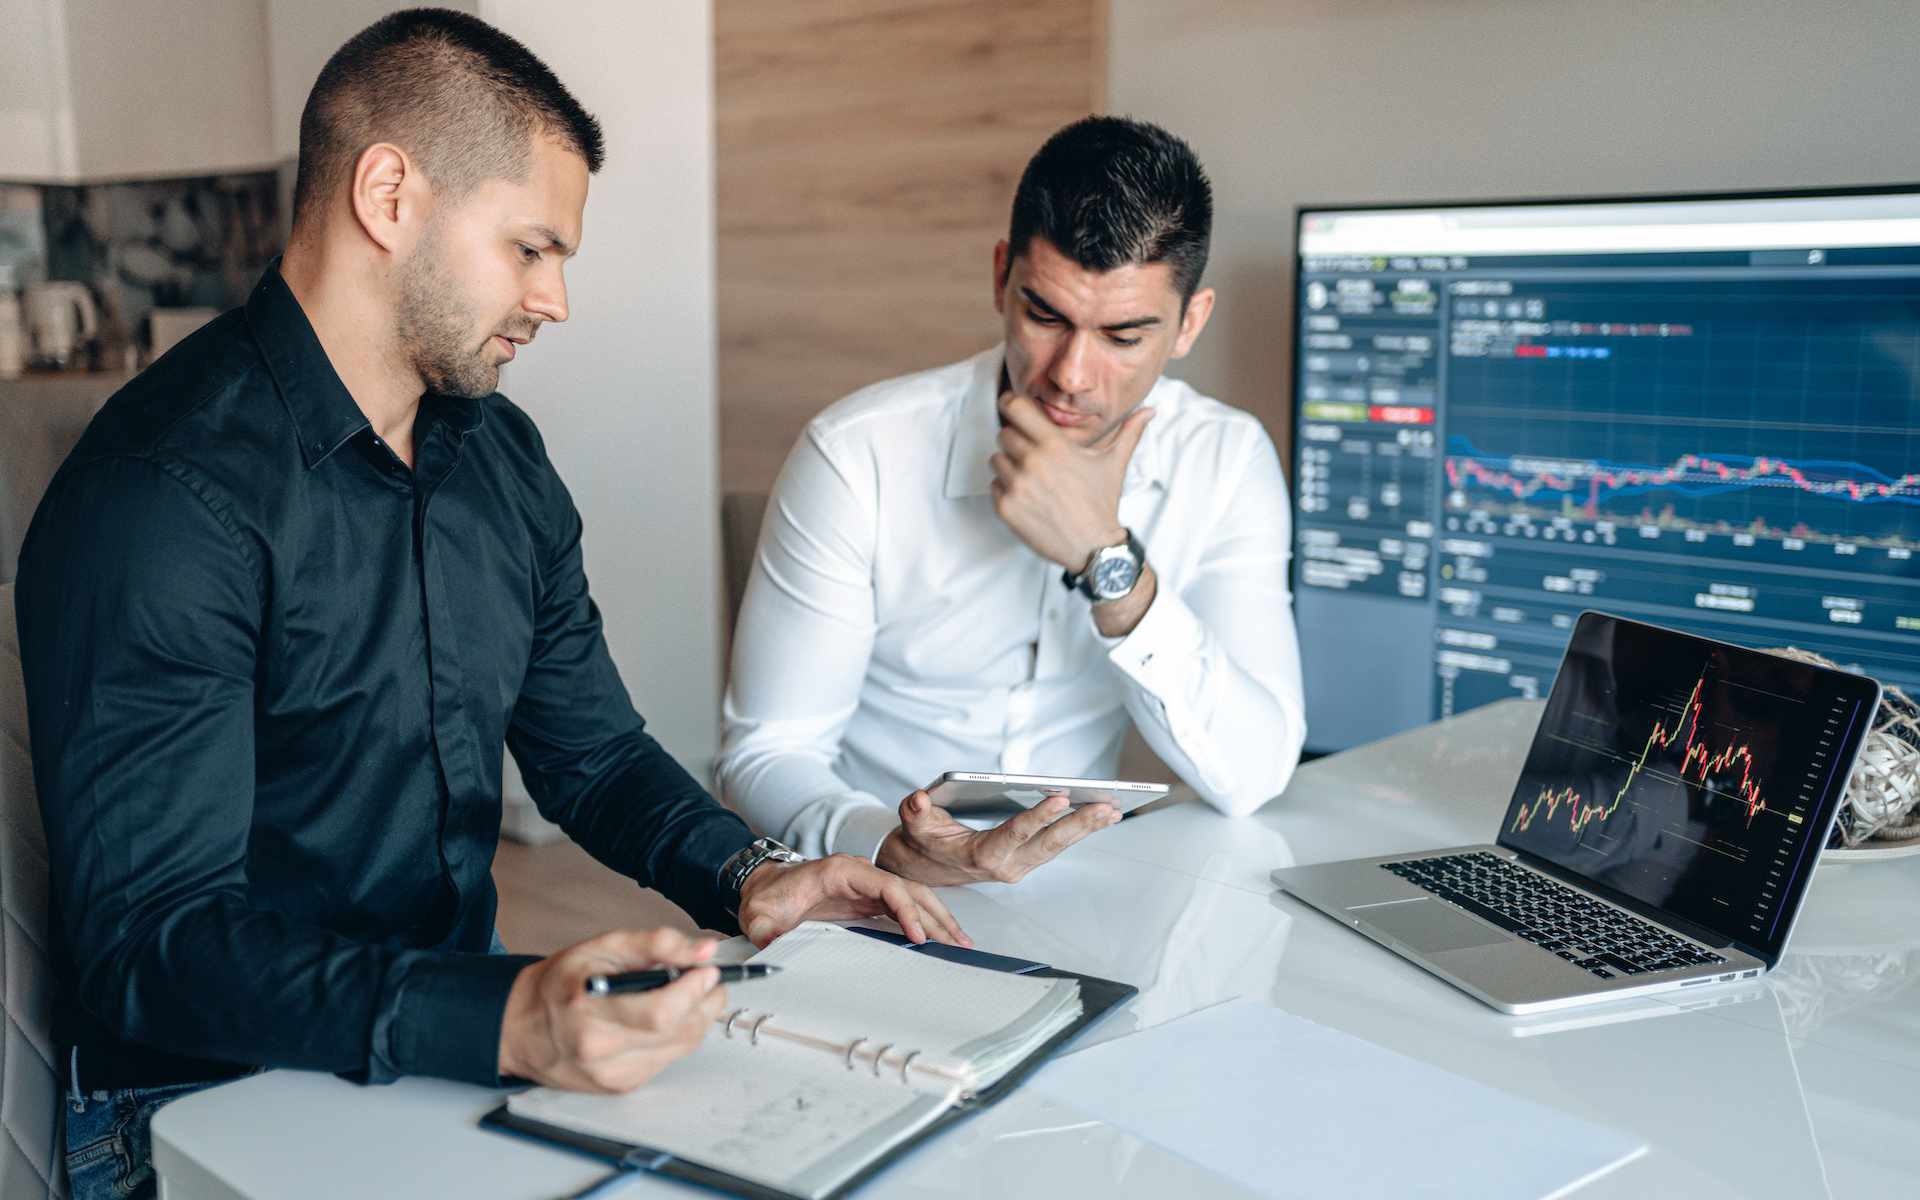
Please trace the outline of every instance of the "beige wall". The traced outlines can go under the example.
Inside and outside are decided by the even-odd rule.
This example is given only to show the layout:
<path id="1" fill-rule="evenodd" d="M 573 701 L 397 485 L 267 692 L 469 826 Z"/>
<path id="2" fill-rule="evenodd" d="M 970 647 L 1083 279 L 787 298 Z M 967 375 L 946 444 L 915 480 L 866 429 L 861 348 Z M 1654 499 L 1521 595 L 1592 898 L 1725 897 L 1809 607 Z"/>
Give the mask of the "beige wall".
<path id="1" fill-rule="evenodd" d="M 0 179 L 66 180 L 78 173 L 66 47 L 65 9 L 63 0 L 0 0 L 0 124 Z"/>
<path id="2" fill-rule="evenodd" d="M 716 102 L 718 145 L 718 252 L 722 481 L 727 490 L 765 490 L 805 421 L 831 401 L 867 383 L 965 357 L 998 339 L 998 325 L 991 307 L 991 248 L 1004 231 L 1013 189 L 1027 158 L 1052 130 L 1096 107 L 1104 76 L 1104 0 L 785 0 L 718 0 L 716 7 Z"/>
<path id="3" fill-rule="evenodd" d="M 67 38 L 80 177 L 197 175 L 262 166 L 272 161 L 267 93 L 267 16 L 261 0 L 184 0 L 180 3 L 126 4 L 119 0 L 67 0 Z"/>
<path id="4" fill-rule="evenodd" d="M 57 182 L 205 174 L 263 166 L 272 160 L 267 93 L 267 19 L 263 0 L 182 0 L 153 4 L 105 0 L 0 0 L 0 178 Z"/>
<path id="5" fill-rule="evenodd" d="M 1920 141 L 1911 132 L 1920 103 L 1920 6 L 1905 0 L 1812 3 L 1804 0 L 1374 0 L 1112 0 L 1111 107 L 1163 123 L 1191 140 L 1214 177 L 1218 209 L 1211 281 L 1222 293 L 1212 325 L 1182 373 L 1200 388 L 1264 416 L 1280 435 L 1287 397 L 1292 217 L 1295 204 L 1809 186 L 1920 180 Z"/>

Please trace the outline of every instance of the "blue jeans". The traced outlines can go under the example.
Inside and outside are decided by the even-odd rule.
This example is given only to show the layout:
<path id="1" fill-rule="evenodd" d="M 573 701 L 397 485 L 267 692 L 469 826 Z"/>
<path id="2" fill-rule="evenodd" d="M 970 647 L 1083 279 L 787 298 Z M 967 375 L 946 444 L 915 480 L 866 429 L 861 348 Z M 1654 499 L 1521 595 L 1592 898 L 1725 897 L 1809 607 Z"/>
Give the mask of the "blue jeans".
<path id="1" fill-rule="evenodd" d="M 203 1082 L 163 1086 L 70 1093 L 66 1097 L 66 1163 L 72 1200 L 126 1200 L 155 1197 L 158 1188 L 151 1160 L 150 1126 L 154 1113 L 164 1104 L 212 1085 Z"/>

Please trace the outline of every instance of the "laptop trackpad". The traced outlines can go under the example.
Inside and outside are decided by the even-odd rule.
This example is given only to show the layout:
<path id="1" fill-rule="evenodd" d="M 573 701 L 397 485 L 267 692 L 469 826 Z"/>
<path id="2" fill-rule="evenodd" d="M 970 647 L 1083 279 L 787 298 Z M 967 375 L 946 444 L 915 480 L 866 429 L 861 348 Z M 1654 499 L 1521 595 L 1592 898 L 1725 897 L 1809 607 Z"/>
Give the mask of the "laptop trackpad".
<path id="1" fill-rule="evenodd" d="M 1422 898 L 1411 900 L 1353 907 L 1346 910 L 1349 914 L 1364 921 L 1405 946 L 1425 953 L 1501 943 L 1512 939 L 1505 932 L 1487 925 L 1439 901 Z"/>

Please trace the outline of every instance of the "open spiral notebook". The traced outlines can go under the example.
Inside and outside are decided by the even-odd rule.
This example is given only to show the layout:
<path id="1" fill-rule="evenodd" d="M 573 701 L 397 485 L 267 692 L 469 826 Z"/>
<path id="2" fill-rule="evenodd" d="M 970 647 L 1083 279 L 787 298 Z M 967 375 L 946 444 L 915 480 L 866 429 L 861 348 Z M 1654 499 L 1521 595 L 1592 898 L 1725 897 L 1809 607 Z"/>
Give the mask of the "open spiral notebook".
<path id="1" fill-rule="evenodd" d="M 781 974 L 732 989 L 730 1008 L 700 1048 L 631 1094 L 609 1097 L 538 1088 L 514 1095 L 482 1123 L 592 1153 L 629 1169 L 643 1169 L 749 1196 L 825 1198 L 846 1190 L 934 1129 L 995 1101 L 1082 1029 L 1136 993 L 1130 986 L 1044 969 L 1014 974 L 930 956 L 825 923 L 809 921 L 749 960 L 781 965 Z"/>

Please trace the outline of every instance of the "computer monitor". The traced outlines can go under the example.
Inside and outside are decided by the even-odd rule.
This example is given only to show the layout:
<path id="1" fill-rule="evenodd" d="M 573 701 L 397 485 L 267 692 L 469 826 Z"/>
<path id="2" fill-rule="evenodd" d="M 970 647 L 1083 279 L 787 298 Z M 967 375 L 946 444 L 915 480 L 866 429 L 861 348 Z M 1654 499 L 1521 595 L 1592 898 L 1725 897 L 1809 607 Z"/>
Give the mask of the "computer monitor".
<path id="1" fill-rule="evenodd" d="M 1920 217 L 1920 186 L 1827 193 L 1302 210 L 1298 217 L 1293 409 L 1294 593 L 1305 675 L 1310 750 L 1335 750 L 1506 697 L 1545 697 L 1579 611 L 1595 607 L 1753 647 L 1801 646 L 1910 691 L 1920 684 Z"/>

